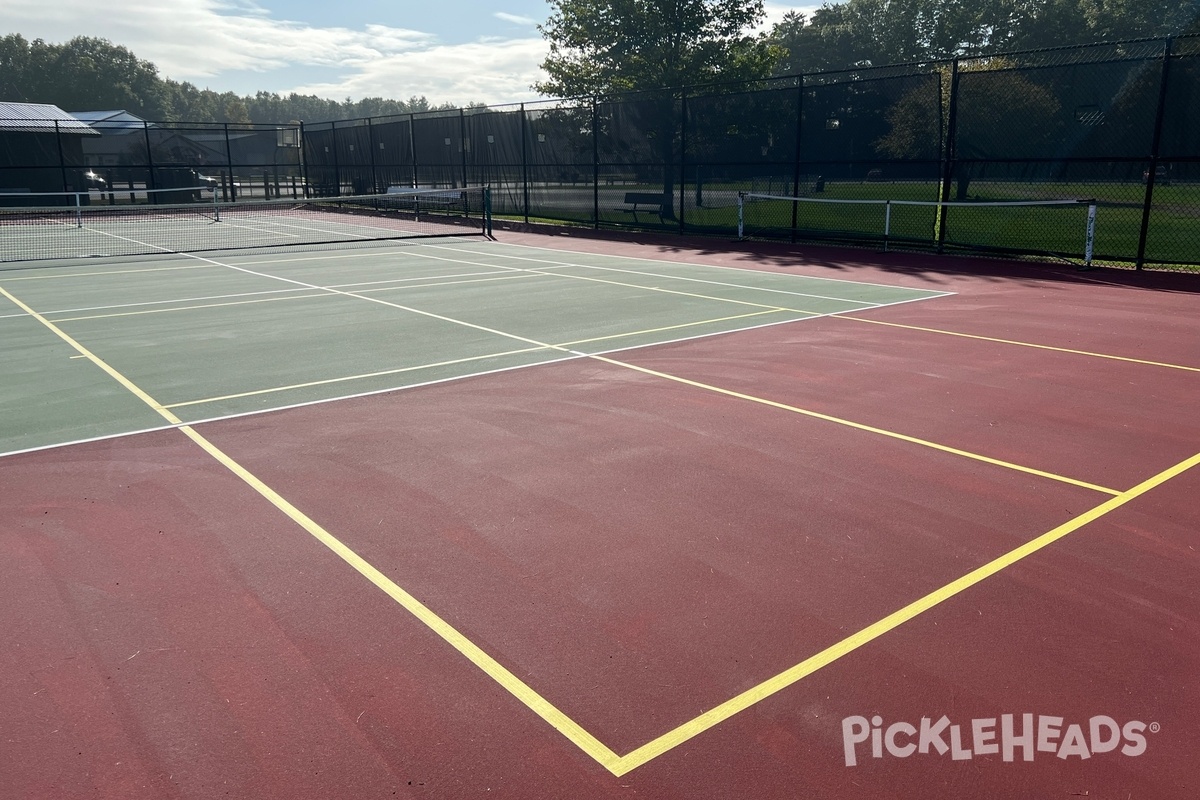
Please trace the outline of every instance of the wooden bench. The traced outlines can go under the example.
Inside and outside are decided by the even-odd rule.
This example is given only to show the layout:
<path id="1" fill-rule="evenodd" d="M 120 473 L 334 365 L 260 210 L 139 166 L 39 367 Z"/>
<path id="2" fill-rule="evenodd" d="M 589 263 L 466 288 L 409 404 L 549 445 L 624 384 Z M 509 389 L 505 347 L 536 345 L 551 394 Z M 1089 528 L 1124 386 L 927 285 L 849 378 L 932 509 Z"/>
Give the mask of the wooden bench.
<path id="1" fill-rule="evenodd" d="M 663 193 L 626 192 L 623 202 L 629 207 L 615 209 L 619 211 L 633 214 L 634 222 L 638 221 L 637 215 L 640 210 L 644 213 L 653 211 L 662 223 L 663 219 L 663 209 L 668 201 Z"/>

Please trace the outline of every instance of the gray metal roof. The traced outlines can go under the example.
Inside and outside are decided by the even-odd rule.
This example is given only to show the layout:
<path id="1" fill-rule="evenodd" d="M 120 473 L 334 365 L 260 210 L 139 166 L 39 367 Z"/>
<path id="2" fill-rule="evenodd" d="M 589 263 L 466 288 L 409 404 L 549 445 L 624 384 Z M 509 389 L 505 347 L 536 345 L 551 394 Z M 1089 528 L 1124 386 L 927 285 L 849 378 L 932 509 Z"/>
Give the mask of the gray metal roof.
<path id="1" fill-rule="evenodd" d="M 55 131 L 56 125 L 60 132 L 79 135 L 101 135 L 84 123 L 74 118 L 66 112 L 54 105 L 5 102 L 0 102 L 0 131 L 39 132 Z"/>
<path id="2" fill-rule="evenodd" d="M 124 110 L 113 110 L 109 111 L 102 111 L 68 112 L 70 116 L 86 123 L 90 126 L 103 132 L 116 133 L 144 130 L 145 124 L 144 120 Z"/>

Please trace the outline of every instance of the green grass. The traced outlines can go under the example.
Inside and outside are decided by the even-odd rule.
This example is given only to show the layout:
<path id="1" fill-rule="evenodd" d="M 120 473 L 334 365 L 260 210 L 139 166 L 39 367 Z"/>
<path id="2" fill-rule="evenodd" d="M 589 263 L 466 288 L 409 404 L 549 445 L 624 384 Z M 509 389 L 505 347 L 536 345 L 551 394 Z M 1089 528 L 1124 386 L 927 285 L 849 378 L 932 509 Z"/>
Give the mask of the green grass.
<path id="1" fill-rule="evenodd" d="M 1082 259 L 1085 251 L 1086 207 L 1019 209 L 947 209 L 947 245 L 967 249 L 996 250 Z M 1100 261 L 1133 262 L 1137 256 L 1145 188 L 1141 183 L 1079 182 L 1032 183 L 975 181 L 969 186 L 968 199 L 973 202 L 1043 199 L 1093 199 L 1099 201 L 1094 255 Z M 1147 242 L 1147 261 L 1200 265 L 1200 185 L 1176 184 L 1158 187 Z M 825 205 L 801 203 L 798 208 L 797 231 L 798 239 L 883 242 L 883 206 Z M 693 207 L 694 185 L 684 187 L 688 204 L 684 212 L 687 232 L 734 236 L 737 230 L 736 192 L 748 189 L 748 184 L 709 184 L 704 184 L 704 207 Z M 831 182 L 815 199 L 935 201 L 940 187 L 936 182 Z M 891 242 L 921 247 L 936 247 L 937 208 L 892 206 Z M 746 230 L 750 237 L 791 238 L 792 202 L 762 201 L 747 205 Z M 678 231 L 679 221 L 639 213 L 636 223 L 632 214 L 615 210 L 610 187 L 602 187 L 600 223 L 604 227 L 633 227 L 649 230 Z M 591 225 L 590 209 L 563 210 L 560 217 L 551 206 L 536 209 L 539 219 Z M 654 191 L 654 187 L 618 187 L 622 189 Z"/>

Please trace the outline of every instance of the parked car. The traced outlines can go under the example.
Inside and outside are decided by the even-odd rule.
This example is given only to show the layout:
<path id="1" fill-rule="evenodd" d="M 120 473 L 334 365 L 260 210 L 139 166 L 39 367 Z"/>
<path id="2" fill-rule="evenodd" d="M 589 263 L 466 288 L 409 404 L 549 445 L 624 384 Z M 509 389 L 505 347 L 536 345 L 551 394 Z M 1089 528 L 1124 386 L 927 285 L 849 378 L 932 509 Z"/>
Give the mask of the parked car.
<path id="1" fill-rule="evenodd" d="M 195 187 L 205 186 L 210 188 L 214 188 L 218 186 L 220 182 L 217 177 L 210 176 L 203 174 L 196 170 L 192 170 L 192 175 L 195 180 Z"/>

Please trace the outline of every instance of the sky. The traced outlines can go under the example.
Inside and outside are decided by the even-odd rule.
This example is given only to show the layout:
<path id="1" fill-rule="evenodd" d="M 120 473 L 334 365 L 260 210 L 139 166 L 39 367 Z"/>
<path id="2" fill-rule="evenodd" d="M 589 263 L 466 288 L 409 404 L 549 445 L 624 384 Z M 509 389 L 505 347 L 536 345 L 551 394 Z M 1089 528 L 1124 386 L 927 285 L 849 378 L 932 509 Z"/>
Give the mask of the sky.
<path id="1" fill-rule="evenodd" d="M 542 77 L 539 66 L 548 49 L 536 27 L 551 13 L 545 0 L 342 0 L 30 0 L 1 0 L 0 34 L 21 33 L 26 39 L 62 43 L 80 34 L 107 39 L 156 64 L 162 76 L 218 91 L 245 95 L 260 91 L 309 94 L 338 99 L 378 96 L 397 99 L 425 96 L 433 103 L 508 103 L 537 99 L 531 85 Z M 815 7 L 767 3 L 767 27 L 791 8 L 809 14 Z"/>

